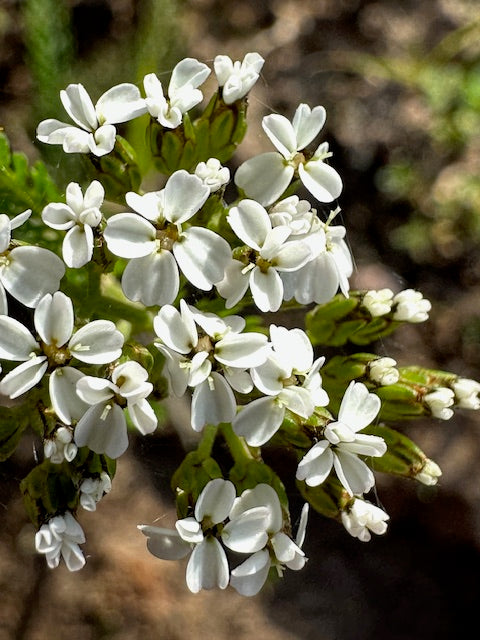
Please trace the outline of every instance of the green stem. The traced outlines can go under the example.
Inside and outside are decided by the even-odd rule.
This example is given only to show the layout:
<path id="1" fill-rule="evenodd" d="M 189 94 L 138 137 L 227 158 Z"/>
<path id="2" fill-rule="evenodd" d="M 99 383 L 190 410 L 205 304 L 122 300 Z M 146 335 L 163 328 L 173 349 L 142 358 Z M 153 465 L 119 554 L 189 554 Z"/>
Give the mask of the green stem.
<path id="1" fill-rule="evenodd" d="M 218 426 L 209 424 L 205 426 L 200 442 L 197 448 L 198 453 L 201 458 L 206 458 L 210 457 L 211 453 L 217 434 Z"/>
<path id="2" fill-rule="evenodd" d="M 222 434 L 228 446 L 231 455 L 236 463 L 243 462 L 248 462 L 256 459 L 255 455 L 254 455 L 244 439 L 236 435 L 230 423 L 222 423 L 220 426 Z"/>

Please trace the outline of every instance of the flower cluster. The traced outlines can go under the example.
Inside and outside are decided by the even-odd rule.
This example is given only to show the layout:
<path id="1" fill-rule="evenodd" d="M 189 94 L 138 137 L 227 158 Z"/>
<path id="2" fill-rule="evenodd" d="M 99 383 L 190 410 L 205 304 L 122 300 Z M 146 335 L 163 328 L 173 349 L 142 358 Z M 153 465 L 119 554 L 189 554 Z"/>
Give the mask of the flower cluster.
<path id="1" fill-rule="evenodd" d="M 191 553 L 186 572 L 187 585 L 192 592 L 215 588 L 225 589 L 229 583 L 242 595 L 252 596 L 259 592 L 266 580 L 271 567 L 275 567 L 280 575 L 285 567 L 295 570 L 301 569 L 307 560 L 302 549 L 308 513 L 308 504 L 305 505 L 295 541 L 283 530 L 286 528 L 278 495 L 273 488 L 266 484 L 258 484 L 255 488 L 245 490 L 238 498 L 232 482 L 218 478 L 207 483 L 198 498 L 192 515 L 176 521 L 174 530 L 139 524 L 139 528 L 148 539 L 147 545 L 150 552 L 158 558 L 166 560 L 180 559 Z M 249 556 L 230 572 L 225 547 L 229 550 Z"/>
<path id="2" fill-rule="evenodd" d="M 386 530 L 388 515 L 371 501 L 375 468 L 435 485 L 442 471 L 412 442 L 385 423 L 406 416 L 452 417 L 454 408 L 479 410 L 480 383 L 444 372 L 407 371 L 389 357 L 366 353 L 326 358 L 327 348 L 372 342 L 404 323 L 425 322 L 432 306 L 417 290 L 350 292 L 353 262 L 343 225 L 334 223 L 343 186 L 326 142 L 317 140 L 327 119 L 324 107 L 299 104 L 291 121 L 279 114 L 265 115 L 261 126 L 275 149 L 246 160 L 232 175 L 228 163 L 246 130 L 247 95 L 259 77 L 265 60 L 252 51 L 240 62 L 219 54 L 212 63 L 218 86 L 204 108 L 202 86 L 212 70 L 204 63 L 189 57 L 177 63 L 165 88 L 155 72 L 145 75 L 141 88 L 125 82 L 106 91 L 95 104 L 81 84 L 70 84 L 59 96 L 73 125 L 49 118 L 38 125 L 37 140 L 86 156 L 94 171 L 88 184 L 68 182 L 63 201 L 43 202 L 39 211 L 0 216 L 0 399 L 8 408 L 0 424 L 14 444 L 29 422 L 43 443 L 43 457 L 21 485 L 37 529 L 35 545 L 52 569 L 62 560 L 72 572 L 86 564 L 80 546 L 86 539 L 75 517 L 77 510 L 95 511 L 101 498 L 110 492 L 116 464 L 129 445 L 129 431 L 145 436 L 155 433 L 166 396 L 191 399 L 190 426 L 199 441 L 173 476 L 178 516 L 174 530 L 140 524 L 150 553 L 164 560 L 188 557 L 186 580 L 191 592 L 230 586 L 247 597 L 259 592 L 271 571 L 300 570 L 307 562 L 302 548 L 310 503 L 318 512 L 337 519 L 351 535 L 364 542 Z M 296 485 L 305 503 L 294 539 L 283 475 L 265 463 L 261 452 L 268 447 L 282 447 L 295 462 Z M 143 118 L 150 146 L 149 173 L 138 178 L 142 164 L 116 129 L 136 118 Z M 282 313 L 316 304 L 311 325 L 299 327 Z M 30 238 L 57 239 L 56 252 L 26 241 Z M 306 189 L 309 201 L 292 194 L 299 183 Z M 1 442 L 1 459 L 11 454 Z"/>

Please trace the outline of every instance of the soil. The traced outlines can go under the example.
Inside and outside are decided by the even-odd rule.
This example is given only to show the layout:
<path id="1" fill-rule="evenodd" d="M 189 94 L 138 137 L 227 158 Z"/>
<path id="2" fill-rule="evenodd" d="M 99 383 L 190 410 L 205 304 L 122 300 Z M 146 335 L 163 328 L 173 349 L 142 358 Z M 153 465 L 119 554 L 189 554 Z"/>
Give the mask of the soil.
<path id="1" fill-rule="evenodd" d="M 87 537 L 87 565 L 79 574 L 70 574 L 63 566 L 51 572 L 33 550 L 33 529 L 27 522 L 17 485 L 32 465 L 37 441 L 26 441 L 12 458 L 0 466 L 0 640 L 145 640 L 192 640 L 197 637 L 275 640 L 448 640 L 465 636 L 476 626 L 476 605 L 480 596 L 480 420 L 473 412 L 457 412 L 449 422 L 432 420 L 401 426 L 444 471 L 440 483 L 432 488 L 378 475 L 377 499 L 391 517 L 388 533 L 365 544 L 349 536 L 339 524 L 312 514 L 304 547 L 309 560 L 303 572 L 290 572 L 252 599 L 245 599 L 230 590 L 190 595 L 184 584 L 185 563 L 160 562 L 148 554 L 136 524 L 158 522 L 171 527 L 175 518 L 168 480 L 191 442 L 182 427 L 185 407 L 175 406 L 169 426 L 145 440 L 131 436 L 131 446 L 120 461 L 112 492 L 103 499 L 95 513 L 82 513 L 81 522 Z M 259 51 L 266 59 L 262 80 L 252 92 L 249 106 L 250 130 L 236 162 L 269 147 L 259 125 L 261 116 L 273 110 L 291 116 L 299 101 L 326 106 L 328 118 L 325 134 L 334 153 L 333 162 L 346 184 L 340 205 L 356 264 L 351 288 L 418 288 L 434 303 L 429 323 L 405 328 L 377 346 L 377 351 L 393 356 L 402 365 L 414 363 L 480 379 L 480 264 L 478 247 L 451 261 L 442 256 L 421 265 L 392 247 L 390 231 L 411 215 L 406 205 L 393 204 L 377 188 L 376 175 L 398 147 L 408 140 L 413 156 L 424 148 L 424 106 L 412 92 L 388 82 L 361 77 L 344 66 L 345 56 L 368 53 L 378 57 L 430 50 L 443 36 L 478 15 L 476 0 L 376 0 L 248 0 L 236 3 L 219 0 L 186 0 L 176 3 L 183 32 L 183 54 L 210 62 L 219 52 L 240 60 L 247 51 Z M 0 7 L 0 89 L 2 93 L 1 123 L 15 148 L 37 158 L 30 128 L 33 87 L 26 62 L 20 2 L 6 0 Z M 117 52 L 149 3 L 132 0 L 71 0 L 79 54 L 94 74 L 103 54 Z M 444 159 L 432 156 L 432 166 L 440 173 Z M 292 493 L 293 514 L 301 508 Z"/>

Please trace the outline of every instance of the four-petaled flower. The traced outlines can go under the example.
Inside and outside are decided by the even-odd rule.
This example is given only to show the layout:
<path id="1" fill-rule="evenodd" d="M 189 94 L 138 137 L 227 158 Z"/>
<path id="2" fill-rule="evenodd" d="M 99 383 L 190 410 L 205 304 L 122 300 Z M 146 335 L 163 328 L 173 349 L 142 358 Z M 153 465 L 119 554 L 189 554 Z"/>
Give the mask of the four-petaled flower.
<path id="1" fill-rule="evenodd" d="M 42 219 L 46 225 L 54 229 L 67 231 L 62 247 L 63 260 L 68 267 L 80 268 L 92 259 L 94 245 L 94 236 L 93 229 L 99 225 L 103 216 L 100 210 L 105 194 L 103 186 L 96 180 L 89 185 L 83 196 L 81 188 L 77 183 L 70 183 L 66 190 L 66 204 L 60 203 L 51 203 L 42 210 Z"/>
<path id="2" fill-rule="evenodd" d="M 85 564 L 85 559 L 79 545 L 85 543 L 85 535 L 80 525 L 68 510 L 63 515 L 59 515 L 52 518 L 38 530 L 35 536 L 35 545 L 37 552 L 45 555 L 49 568 L 56 568 L 59 564 L 62 557 L 69 571 L 76 571 L 81 569 Z"/>
<path id="3" fill-rule="evenodd" d="M 336 170 L 324 162 L 331 154 L 328 149 L 328 143 L 321 143 L 312 155 L 307 153 L 305 149 L 319 133 L 323 126 L 326 118 L 325 108 L 317 106 L 312 109 L 307 104 L 300 104 L 296 111 L 292 122 L 282 115 L 271 114 L 263 118 L 262 125 L 265 132 L 278 151 L 264 153 L 247 160 L 238 169 L 235 175 L 235 183 L 246 195 L 264 205 L 272 204 L 284 193 L 294 176 L 298 176 L 307 190 L 320 202 L 329 203 L 336 199 L 342 191 L 342 181 Z"/>
<path id="4" fill-rule="evenodd" d="M 64 90 L 60 92 L 61 101 L 67 113 L 78 126 L 74 126 L 54 119 L 48 119 L 41 122 L 37 129 L 37 138 L 42 142 L 49 144 L 61 144 L 65 153 L 91 153 L 99 157 L 111 152 L 115 145 L 116 133 L 115 124 L 126 122 L 146 113 L 147 109 L 145 102 L 136 86 L 129 83 L 122 83 L 111 88 L 100 97 L 95 106 L 82 84 L 71 84 Z"/>
<path id="5" fill-rule="evenodd" d="M 329 423 L 325 429 L 324 438 L 318 442 L 307 452 L 298 465 L 296 476 L 298 480 L 304 480 L 308 486 L 314 487 L 323 483 L 333 469 L 344 488 L 353 496 L 368 492 L 374 485 L 373 471 L 357 456 L 382 456 L 387 448 L 384 439 L 378 436 L 358 433 L 372 422 L 379 412 L 381 403 L 379 397 L 369 391 L 363 383 L 352 381 L 345 392 L 340 407 L 337 421 Z"/>
<path id="6" fill-rule="evenodd" d="M 264 59 L 256 52 L 251 52 L 246 54 L 242 62 L 238 61 L 233 62 L 227 55 L 218 55 L 214 60 L 214 68 L 218 83 L 222 90 L 222 94 L 223 101 L 227 104 L 231 104 L 245 96 L 252 88 L 258 79 L 259 75 L 264 63 Z"/>

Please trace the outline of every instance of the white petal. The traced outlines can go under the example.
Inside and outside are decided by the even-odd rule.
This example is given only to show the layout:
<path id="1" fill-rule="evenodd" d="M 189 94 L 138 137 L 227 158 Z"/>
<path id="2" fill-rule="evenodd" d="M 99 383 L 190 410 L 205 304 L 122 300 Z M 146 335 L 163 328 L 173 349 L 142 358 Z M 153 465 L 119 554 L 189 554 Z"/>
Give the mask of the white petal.
<path id="1" fill-rule="evenodd" d="M 76 388 L 76 392 L 81 399 L 89 405 L 94 405 L 106 402 L 113 397 L 118 388 L 113 383 L 106 379 L 93 376 L 82 375 L 77 381 Z"/>
<path id="2" fill-rule="evenodd" d="M 105 196 L 105 192 L 103 187 L 101 183 L 97 180 L 93 180 L 86 190 L 85 192 L 83 205 L 84 209 L 95 208 L 100 208 L 103 202 Z"/>
<path id="3" fill-rule="evenodd" d="M 62 545 L 61 553 L 67 568 L 70 571 L 77 571 L 83 568 L 86 561 L 82 551 L 78 545 L 70 540 L 66 540 Z"/>
<path id="4" fill-rule="evenodd" d="M 285 409 L 269 397 L 264 397 L 253 401 L 241 409 L 233 421 L 232 425 L 236 434 L 245 438 L 245 439 L 250 446 L 261 446 L 267 442 L 276 432 L 282 424 L 285 413 Z"/>
<path id="5" fill-rule="evenodd" d="M 198 227 L 192 227 L 183 233 L 173 247 L 173 252 L 180 268 L 189 282 L 202 290 L 210 290 L 213 284 L 222 280 L 227 266 L 231 258 L 231 249 L 227 242 L 220 236 L 211 230 Z"/>
<path id="6" fill-rule="evenodd" d="M 91 227 L 87 225 L 76 225 L 68 231 L 64 239 L 62 247 L 62 256 L 67 266 L 73 268 L 79 268 L 85 265 L 92 259 L 94 244 L 93 232 Z"/>
<path id="7" fill-rule="evenodd" d="M 254 200 L 244 199 L 237 206 L 230 209 L 227 220 L 236 235 L 247 245 L 259 251 L 263 245 L 268 234 L 272 229 L 271 221 L 264 207 Z"/>
<path id="8" fill-rule="evenodd" d="M 169 96 L 173 97 L 178 90 L 186 85 L 196 88 L 204 82 L 210 73 L 210 68 L 206 65 L 193 58 L 186 58 L 182 60 L 174 67 L 170 81 L 168 91 Z"/>
<path id="9" fill-rule="evenodd" d="M 154 320 L 154 329 L 158 337 L 169 347 L 178 353 L 187 354 L 197 345 L 198 337 L 194 322 L 190 322 L 189 314 L 189 310 L 182 307 L 182 314 L 171 305 L 164 305 L 160 310 Z"/>
<path id="10" fill-rule="evenodd" d="M 0 253 L 6 252 L 9 246 L 11 239 L 11 231 L 12 231 L 10 218 L 5 214 L 0 214 Z"/>
<path id="11" fill-rule="evenodd" d="M 26 306 L 35 307 L 44 295 L 58 290 L 60 281 L 65 272 L 65 266 L 62 260 L 49 250 L 34 246 L 21 246 L 13 249 L 9 254 L 9 265 L 5 267 L 1 276 L 2 283 L 7 291 L 16 299 Z"/>
<path id="12" fill-rule="evenodd" d="M 305 164 L 300 164 L 298 169 L 300 178 L 303 184 L 318 201 L 327 203 L 331 202 L 340 196 L 343 187 L 341 179 L 337 171 L 321 160 L 311 160 Z"/>
<path id="13" fill-rule="evenodd" d="M 288 159 L 297 149 L 297 141 L 296 134 L 291 122 L 284 116 L 277 114 L 271 114 L 264 117 L 262 121 L 262 126 L 265 132 L 273 144 L 284 157 Z"/>
<path id="14" fill-rule="evenodd" d="M 74 132 L 80 132 L 82 131 L 71 125 L 54 119 L 48 119 L 39 123 L 37 130 L 37 137 L 39 141 L 49 144 L 63 144 L 66 136 L 70 135 Z M 83 131 L 85 141 L 88 136 L 87 132 Z M 88 151 L 88 144 L 86 143 L 85 153 Z"/>
<path id="15" fill-rule="evenodd" d="M 247 160 L 237 169 L 234 179 L 236 185 L 245 192 L 246 196 L 254 199 L 261 204 L 265 206 L 271 204 L 281 196 L 289 185 L 294 174 L 294 168 L 286 163 L 282 155 L 276 152 L 270 152 L 255 156 Z"/>
<path id="16" fill-rule="evenodd" d="M 267 579 L 271 564 L 269 554 L 267 550 L 261 550 L 251 556 L 241 564 L 231 571 L 230 585 L 240 594 L 244 596 L 254 596 L 261 590 Z"/>
<path id="17" fill-rule="evenodd" d="M 314 445 L 301 460 L 298 466 L 296 474 L 297 480 L 305 480 L 308 485 L 313 487 L 322 484 L 330 473 L 333 465 L 333 455 L 328 441 L 323 440 Z"/>
<path id="18" fill-rule="evenodd" d="M 290 411 L 307 419 L 307 418 L 311 416 L 315 407 L 309 391 L 301 387 L 295 386 L 286 386 L 279 395 L 278 398 Z"/>
<path id="19" fill-rule="evenodd" d="M 249 510 L 258 507 L 266 507 L 269 514 L 269 521 L 266 527 L 267 531 L 272 534 L 277 532 L 283 527 L 283 521 L 282 510 L 278 496 L 275 490 L 269 485 L 265 483 L 259 483 L 254 488 L 243 491 L 240 497 L 236 499 L 230 514 L 230 519 L 235 519 Z"/>
<path id="20" fill-rule="evenodd" d="M 374 485 L 375 481 L 374 476 L 370 468 L 360 459 L 356 455 L 341 450 L 337 448 L 334 453 L 334 467 L 338 478 L 347 491 L 352 495 L 360 495 L 369 491 Z"/>
<path id="21" fill-rule="evenodd" d="M 95 108 L 98 120 L 102 124 L 109 123 L 113 124 L 125 122 L 144 114 L 147 110 L 144 99 L 141 96 L 139 89 L 135 85 L 127 83 L 123 83 L 113 87 L 104 93 L 98 101 Z"/>
<path id="22" fill-rule="evenodd" d="M 267 530 L 270 520 L 270 516 L 269 509 L 264 506 L 259 506 L 250 509 L 242 513 L 239 517 L 229 521 L 222 530 L 222 539 L 225 545 L 230 549 L 236 552 L 243 553 L 253 553 L 262 549 L 266 544 L 268 540 Z"/>
<path id="23" fill-rule="evenodd" d="M 352 381 L 344 394 L 340 407 L 338 417 L 339 422 L 343 422 L 356 431 L 363 429 L 371 423 L 377 415 L 380 409 L 381 403 L 379 397 L 374 394 L 369 392 L 366 386 L 362 383 Z"/>
<path id="24" fill-rule="evenodd" d="M 69 206 L 62 203 L 51 203 L 44 208 L 41 215 L 43 222 L 52 228 L 60 230 L 66 230 L 71 228 L 75 224 L 76 216 L 75 214 Z"/>
<path id="25" fill-rule="evenodd" d="M 227 519 L 233 504 L 236 494 L 235 486 L 229 481 L 222 478 L 217 478 L 208 482 L 200 494 L 195 506 L 195 519 L 200 522 L 207 516 L 214 525 L 222 522 Z"/>
<path id="26" fill-rule="evenodd" d="M 74 323 L 74 318 L 73 305 L 71 299 L 61 292 L 58 291 L 52 295 L 48 294 L 43 297 L 35 310 L 34 317 L 35 328 L 41 339 L 46 344 L 58 347 L 63 346 L 70 338 L 72 334 Z"/>
<path id="27" fill-rule="evenodd" d="M 117 330 L 113 322 L 105 320 L 95 320 L 80 328 L 72 337 L 68 345 L 69 350 L 74 357 L 89 364 L 104 364 L 109 363 L 120 357 L 123 345 L 124 338 L 120 331 Z"/>
<path id="28" fill-rule="evenodd" d="M 277 311 L 281 306 L 283 299 L 283 283 L 277 271 L 273 268 L 269 268 L 266 273 L 262 272 L 259 267 L 255 267 L 250 274 L 250 287 L 255 304 L 260 310 L 265 312 L 272 311 Z"/>
<path id="29" fill-rule="evenodd" d="M 158 422 L 156 415 L 147 400 L 142 398 L 133 403 L 128 403 L 128 412 L 133 424 L 142 435 L 150 434 L 156 429 Z"/>
<path id="30" fill-rule="evenodd" d="M 230 366 L 240 368 L 247 368 L 259 366 L 265 362 L 269 348 L 266 335 L 254 332 L 248 332 L 243 334 L 235 334 L 229 333 L 222 339 L 216 343 L 214 356 L 217 361 Z"/>
<path id="31" fill-rule="evenodd" d="M 166 560 L 177 560 L 186 556 L 190 551 L 190 545 L 183 540 L 179 535 L 177 531 L 153 526 L 143 525 L 138 525 L 138 529 L 148 538 L 147 543 L 147 547 L 150 553 L 158 558 Z"/>
<path id="32" fill-rule="evenodd" d="M 210 190 L 196 175 L 190 174 L 184 170 L 179 170 L 170 176 L 165 186 L 165 205 L 164 216 L 171 222 L 180 224 L 191 218 L 203 205 L 210 194 Z"/>
<path id="33" fill-rule="evenodd" d="M 214 60 L 214 70 L 217 77 L 218 86 L 222 87 L 228 79 L 234 70 L 234 66 L 232 61 L 230 57 L 225 55 L 217 55 Z"/>
<path id="34" fill-rule="evenodd" d="M 96 156 L 100 157 L 109 153 L 114 149 L 116 138 L 116 130 L 114 126 L 109 124 L 107 124 L 98 128 L 94 133 L 89 136 L 88 142 L 90 151 Z"/>
<path id="35" fill-rule="evenodd" d="M 141 301 L 145 306 L 164 305 L 173 303 L 179 291 L 179 273 L 176 261 L 170 251 L 158 251 L 142 257 L 130 260 L 125 269 L 122 276 L 122 289 L 127 298 L 133 301 Z"/>
<path id="36" fill-rule="evenodd" d="M 8 397 L 11 399 L 15 399 L 39 383 L 47 369 L 48 365 L 46 361 L 46 356 L 36 356 L 16 367 L 3 378 L 0 383 L 0 394 Z"/>
<path id="37" fill-rule="evenodd" d="M 104 234 L 109 250 L 116 255 L 125 258 L 138 258 L 148 255 L 154 251 L 156 247 L 156 231 L 152 224 L 140 215 L 129 213 L 121 213 L 115 215 L 108 219 Z"/>
<path id="38" fill-rule="evenodd" d="M 296 110 L 292 124 L 296 134 L 297 144 L 297 149 L 301 150 L 308 146 L 318 134 L 324 125 L 326 118 L 326 112 L 323 106 L 316 106 L 312 111 L 307 104 L 300 104 Z"/>
<path id="39" fill-rule="evenodd" d="M 62 144 L 63 150 L 66 153 L 89 153 L 94 142 L 93 134 L 87 132 L 82 129 L 74 127 L 68 127 L 58 130 L 55 134 L 55 139 L 58 139 L 58 142 Z"/>
<path id="40" fill-rule="evenodd" d="M 314 354 L 312 345 L 306 333 L 300 329 L 293 329 L 289 330 L 282 326 L 270 325 L 270 336 L 276 356 L 284 363 L 288 363 L 291 368 L 297 372 L 302 373 L 306 372 L 312 367 Z"/>
<path id="41" fill-rule="evenodd" d="M 355 440 L 351 442 L 342 442 L 340 447 L 342 451 L 347 451 L 359 455 L 379 457 L 383 455 L 386 452 L 387 448 L 385 441 L 381 437 L 364 434 L 355 434 Z"/>
<path id="42" fill-rule="evenodd" d="M 68 366 L 56 368 L 50 375 L 49 380 L 49 393 L 53 408 L 57 416 L 64 424 L 69 425 L 75 420 L 79 420 L 89 408 L 89 404 L 83 401 L 76 393 L 76 388 L 77 382 L 85 375 L 75 368 Z"/>
<path id="43" fill-rule="evenodd" d="M 279 394 L 283 388 L 283 380 L 291 376 L 292 368 L 289 362 L 284 362 L 276 358 L 275 354 L 271 354 L 267 359 L 265 363 L 252 369 L 251 373 L 253 382 L 257 388 L 265 394 L 275 396 Z"/>
<path id="44" fill-rule="evenodd" d="M 272 537 L 271 542 L 275 555 L 280 562 L 284 564 L 293 561 L 297 553 L 304 554 L 297 546 L 285 533 L 280 531 Z"/>
<path id="45" fill-rule="evenodd" d="M 197 521 L 194 517 L 187 517 L 176 521 L 175 527 L 182 539 L 190 544 L 200 544 L 204 539 L 201 523 Z"/>
<path id="46" fill-rule="evenodd" d="M 311 260 L 312 254 L 310 249 L 307 243 L 300 241 L 292 241 L 284 244 L 278 251 L 275 258 L 275 268 L 279 271 L 295 271 L 301 268 Z"/>
<path id="47" fill-rule="evenodd" d="M 187 586 L 193 593 L 197 593 L 202 589 L 212 589 L 217 587 L 224 590 L 228 585 L 229 579 L 229 571 L 227 559 L 225 553 L 218 540 L 212 536 L 208 536 L 204 541 L 195 547 L 190 558 L 187 566 L 186 577 Z"/>
<path id="48" fill-rule="evenodd" d="M 0 358 L 8 360 L 19 361 L 25 361 L 29 359 L 32 353 L 37 353 L 40 347 L 26 327 L 16 320 L 7 316 L 0 316 Z"/>
<path id="49" fill-rule="evenodd" d="M 216 372 L 212 372 L 207 380 L 196 386 L 192 397 L 191 418 L 191 425 L 194 430 L 198 432 L 202 430 L 206 424 L 211 424 L 216 425 L 223 422 L 231 422 L 235 416 L 236 408 L 236 402 L 235 397 L 231 388 L 223 377 Z M 213 383 L 213 388 L 209 387 Z"/>
<path id="50" fill-rule="evenodd" d="M 244 274 L 243 272 L 244 264 L 237 260 L 232 260 L 225 270 L 225 274 L 223 280 L 217 283 L 216 286 L 218 292 L 226 301 L 225 305 L 227 309 L 229 309 L 236 305 L 243 297 L 249 286 L 249 274 Z"/>
<path id="51" fill-rule="evenodd" d="M 75 428 L 75 444 L 79 447 L 88 446 L 89 449 L 99 454 L 105 454 L 111 458 L 117 458 L 125 452 L 128 446 L 127 428 L 123 410 L 117 405 L 98 404 L 89 408 L 77 424 Z"/>
<path id="52" fill-rule="evenodd" d="M 0 316 L 3 315 L 7 315 L 8 313 L 8 306 L 6 294 L 5 290 L 0 280 Z"/>
<path id="53" fill-rule="evenodd" d="M 90 97 L 82 84 L 69 84 L 66 89 L 61 91 L 60 96 L 63 106 L 72 119 L 81 127 L 87 131 L 96 129 L 98 125 L 94 107 Z"/>

